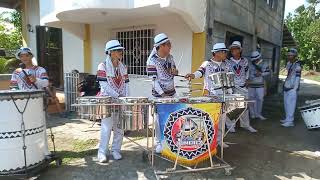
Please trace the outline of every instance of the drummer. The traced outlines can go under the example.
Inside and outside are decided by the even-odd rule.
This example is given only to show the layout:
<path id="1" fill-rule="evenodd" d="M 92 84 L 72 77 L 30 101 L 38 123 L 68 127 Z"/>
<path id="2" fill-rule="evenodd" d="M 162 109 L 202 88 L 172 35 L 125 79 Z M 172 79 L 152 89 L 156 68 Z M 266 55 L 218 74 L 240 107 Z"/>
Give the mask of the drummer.
<path id="1" fill-rule="evenodd" d="M 10 84 L 10 88 L 13 89 L 27 90 L 42 89 L 48 86 L 49 82 L 48 81 L 48 76 L 46 70 L 42 67 L 34 65 L 32 59 L 34 55 L 33 54 L 30 48 L 26 47 L 23 47 L 18 50 L 16 54 L 16 58 L 19 59 L 22 63 L 19 68 L 18 68 L 13 72 Z"/>
<path id="2" fill-rule="evenodd" d="M 230 46 L 229 48 L 231 52 L 231 56 L 229 60 L 227 60 L 231 70 L 232 70 L 235 75 L 234 82 L 235 80 L 235 86 L 237 86 L 244 89 L 247 89 L 246 85 L 249 77 L 249 67 L 248 60 L 244 57 L 242 57 L 242 50 L 241 43 L 238 41 L 234 41 Z M 258 132 L 254 128 L 250 126 L 249 112 L 247 109 L 242 116 L 240 118 L 240 126 L 245 129 L 253 133 Z M 235 132 L 235 130 L 234 125 L 231 129 L 230 127 L 230 132 Z M 244 95 L 248 96 L 248 93 Z"/>
<path id="3" fill-rule="evenodd" d="M 196 72 L 189 74 L 188 74 L 184 77 L 187 79 L 192 79 L 204 77 L 204 82 L 203 95 L 205 96 L 212 95 L 210 96 L 222 95 L 223 93 L 222 89 L 217 89 L 215 90 L 213 86 L 214 83 L 209 76 L 210 75 L 214 73 L 223 72 L 229 72 L 230 70 L 229 66 L 226 61 L 227 57 L 227 53 L 228 49 L 226 47 L 224 43 L 217 43 L 213 45 L 213 49 L 211 50 L 212 54 L 212 58 L 207 61 L 203 62 L 202 64 Z M 220 116 L 219 127 L 218 138 L 217 140 L 219 145 L 221 146 L 222 133 L 221 128 L 222 130 L 222 120 L 226 121 L 227 126 L 231 126 L 233 124 L 230 120 L 226 115 L 226 113 L 224 113 Z M 230 94 L 232 93 L 232 89 L 227 89 L 228 93 Z M 222 147 L 229 147 L 228 145 L 224 143 Z"/>
<path id="4" fill-rule="evenodd" d="M 107 54 L 106 60 L 98 65 L 97 78 L 99 82 L 100 86 L 100 91 L 97 96 L 110 96 L 114 98 L 123 97 L 128 96 L 129 92 L 129 81 L 126 67 L 121 61 L 123 54 L 124 47 L 122 47 L 118 40 L 111 40 L 106 43 L 105 50 L 106 56 Z M 118 128 L 117 124 L 119 120 L 119 112 L 113 112 L 111 117 L 105 118 L 101 120 L 101 124 L 100 141 L 98 152 L 98 161 L 102 163 L 107 161 L 107 156 L 109 149 L 108 149 L 111 132 L 112 128 L 114 133 L 111 154 L 115 160 L 120 160 L 122 157 L 120 153 L 123 137 L 123 130 Z"/>
<path id="5" fill-rule="evenodd" d="M 173 57 L 170 53 L 171 49 L 171 42 L 167 35 L 162 32 L 154 37 L 154 47 L 151 53 L 148 58 L 147 63 L 147 70 L 148 76 L 154 79 L 154 83 L 152 89 L 152 95 L 157 98 L 166 97 L 171 97 L 175 96 L 176 92 L 174 84 L 174 76 L 178 74 Z M 155 131 L 156 129 L 156 152 L 159 153 L 162 151 L 162 147 L 161 143 L 159 139 L 161 135 L 159 121 L 156 117 Z"/>
<path id="6" fill-rule="evenodd" d="M 265 82 L 265 77 L 269 75 L 270 71 L 268 65 L 262 60 L 261 55 L 258 51 L 255 51 L 251 53 L 251 62 L 249 65 L 249 74 L 248 89 L 249 97 L 251 100 L 255 100 L 255 103 L 253 103 L 249 104 L 250 117 L 253 119 L 257 118 L 261 120 L 266 120 L 266 119 L 262 114 L 262 109 L 265 92 L 264 84 Z"/>
<path id="7" fill-rule="evenodd" d="M 294 114 L 296 106 L 297 96 L 297 92 L 299 89 L 300 84 L 301 72 L 302 68 L 301 63 L 297 58 L 298 53 L 296 49 L 294 48 L 290 48 L 287 55 L 288 61 L 286 68 L 288 72 L 285 81 L 283 88 L 284 92 L 284 104 L 286 117 L 285 119 L 280 121 L 282 126 L 285 127 L 289 127 L 294 126 Z"/>

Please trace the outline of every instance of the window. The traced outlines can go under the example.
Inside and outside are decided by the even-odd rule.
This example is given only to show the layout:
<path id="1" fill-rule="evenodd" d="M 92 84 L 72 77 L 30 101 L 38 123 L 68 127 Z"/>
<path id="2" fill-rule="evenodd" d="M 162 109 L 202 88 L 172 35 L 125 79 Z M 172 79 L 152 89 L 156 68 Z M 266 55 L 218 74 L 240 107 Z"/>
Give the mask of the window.
<path id="1" fill-rule="evenodd" d="M 146 29 L 122 31 L 120 31 L 116 32 L 116 37 L 125 48 L 124 53 L 124 63 L 128 68 L 128 74 L 141 75 L 147 75 L 146 70 L 146 62 L 149 55 L 153 48 L 154 29 L 148 28 Z"/>
<path id="2" fill-rule="evenodd" d="M 278 0 L 265 0 L 267 4 L 268 4 L 270 8 L 275 9 L 277 8 Z"/>
<path id="3" fill-rule="evenodd" d="M 228 48 L 232 43 L 232 42 L 237 41 L 239 41 L 242 45 L 243 43 L 243 36 L 227 31 L 226 34 L 226 41 L 225 43 Z"/>

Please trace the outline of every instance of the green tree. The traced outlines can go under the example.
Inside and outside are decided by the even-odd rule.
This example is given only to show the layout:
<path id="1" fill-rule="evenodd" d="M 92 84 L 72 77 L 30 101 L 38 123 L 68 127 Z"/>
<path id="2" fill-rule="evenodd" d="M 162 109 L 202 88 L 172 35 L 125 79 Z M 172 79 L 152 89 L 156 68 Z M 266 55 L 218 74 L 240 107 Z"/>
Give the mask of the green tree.
<path id="1" fill-rule="evenodd" d="M 316 9 L 316 5 L 320 4 L 320 0 L 308 0 L 309 5 L 307 7 L 303 5 L 297 8 L 294 14 L 290 14 L 286 17 L 285 22 L 287 25 L 289 30 L 291 31 L 294 38 L 297 43 L 298 48 L 299 52 L 299 57 L 308 68 L 315 70 L 319 69 L 320 65 L 320 40 L 319 36 L 320 32 L 320 13 Z"/>
<path id="2" fill-rule="evenodd" d="M 3 48 L 9 50 L 13 50 L 17 49 L 22 46 L 22 23 L 21 12 L 16 10 L 17 11 L 5 12 L 1 13 L 0 16 L 0 48 Z M 14 30 L 10 32 L 7 32 L 5 26 L 6 28 L 6 24 L 13 24 L 14 26 Z"/>

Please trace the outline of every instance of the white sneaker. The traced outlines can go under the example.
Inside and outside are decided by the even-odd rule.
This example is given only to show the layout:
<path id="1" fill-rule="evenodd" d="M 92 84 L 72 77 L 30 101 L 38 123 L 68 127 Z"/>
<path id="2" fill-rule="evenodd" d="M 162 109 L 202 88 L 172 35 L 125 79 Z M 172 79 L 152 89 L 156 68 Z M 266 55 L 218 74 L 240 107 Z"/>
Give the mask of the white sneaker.
<path id="1" fill-rule="evenodd" d="M 294 125 L 294 123 L 292 122 L 288 122 L 281 124 L 281 126 L 286 127 L 293 127 Z"/>
<path id="2" fill-rule="evenodd" d="M 98 157 L 97 155 L 98 160 L 100 163 L 104 163 L 107 162 L 107 158 L 105 154 L 101 153 L 98 152 Z"/>
<path id="3" fill-rule="evenodd" d="M 266 118 L 261 115 L 257 117 L 258 119 L 262 120 L 266 120 Z"/>
<path id="4" fill-rule="evenodd" d="M 248 127 L 242 127 L 245 129 L 251 132 L 252 133 L 254 133 L 259 132 L 257 130 L 250 126 Z"/>
<path id="5" fill-rule="evenodd" d="M 114 160 L 118 160 L 122 159 L 122 157 L 120 153 L 115 151 L 114 152 L 113 150 L 112 155 L 114 159 Z"/>
<path id="6" fill-rule="evenodd" d="M 230 146 L 225 143 L 223 143 L 223 148 L 228 148 Z M 221 142 L 220 142 L 218 144 L 221 148 Z"/>
<path id="7" fill-rule="evenodd" d="M 286 119 L 281 119 L 283 120 L 280 120 L 281 125 L 282 124 L 286 123 Z"/>
<path id="8" fill-rule="evenodd" d="M 157 144 L 155 150 L 156 153 L 159 154 L 162 152 L 162 145 L 161 144 Z"/>

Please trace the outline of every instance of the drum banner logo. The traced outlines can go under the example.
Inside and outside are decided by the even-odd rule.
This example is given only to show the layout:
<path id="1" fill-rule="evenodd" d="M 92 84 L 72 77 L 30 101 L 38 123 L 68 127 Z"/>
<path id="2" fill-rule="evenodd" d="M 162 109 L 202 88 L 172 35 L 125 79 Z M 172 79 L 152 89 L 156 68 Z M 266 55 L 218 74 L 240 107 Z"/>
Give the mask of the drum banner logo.
<path id="1" fill-rule="evenodd" d="M 159 104 L 156 106 L 159 117 L 159 122 L 161 134 L 161 142 L 163 146 L 162 155 L 174 160 L 175 160 L 178 154 L 178 161 L 184 164 L 191 165 L 203 160 L 209 158 L 209 147 L 213 156 L 216 152 L 216 147 L 217 143 L 216 139 L 217 135 L 219 116 L 220 116 L 221 104 L 219 103 L 191 104 L 186 104 L 180 103 L 178 104 Z"/>

